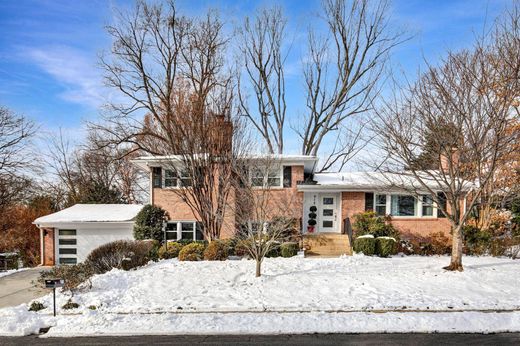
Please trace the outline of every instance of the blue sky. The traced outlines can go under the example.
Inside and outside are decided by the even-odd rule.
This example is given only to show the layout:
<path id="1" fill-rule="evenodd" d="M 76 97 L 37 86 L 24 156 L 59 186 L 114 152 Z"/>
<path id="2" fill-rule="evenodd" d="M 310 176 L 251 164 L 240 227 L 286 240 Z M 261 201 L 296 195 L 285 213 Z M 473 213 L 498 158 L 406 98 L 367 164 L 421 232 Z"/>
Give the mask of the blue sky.
<path id="1" fill-rule="evenodd" d="M 134 5 L 132 1 L 72 0 L 1 0 L 0 5 L 0 104 L 37 121 L 44 130 L 56 131 L 59 127 L 70 133 L 81 137 L 82 124 L 87 120 L 95 120 L 99 115 L 99 108 L 113 92 L 103 87 L 101 73 L 97 67 L 98 55 L 110 47 L 110 41 L 103 26 L 111 22 L 114 6 L 127 7 Z M 434 63 L 449 49 L 459 49 L 470 45 L 475 34 L 482 31 L 510 2 L 501 0 L 397 0 L 392 3 L 392 17 L 395 25 L 404 28 L 413 36 L 411 40 L 397 48 L 392 56 L 393 63 L 401 67 L 412 80 L 425 59 Z M 242 20 L 243 16 L 252 14 L 256 8 L 274 3 L 267 1 L 232 1 L 228 0 L 206 1 L 197 0 L 185 1 L 179 0 L 178 4 L 182 12 L 193 15 L 202 13 L 208 8 L 218 8 L 229 27 Z M 291 55 L 288 62 L 291 66 L 291 72 L 287 78 L 291 122 L 296 122 L 303 109 L 302 82 L 298 66 L 302 51 L 301 46 L 302 35 L 296 34 Z M 281 1 L 290 23 L 290 29 L 301 34 L 310 22 L 314 21 L 320 6 L 318 1 Z M 290 140 L 288 151 L 297 152 L 296 138 L 289 135 Z"/>

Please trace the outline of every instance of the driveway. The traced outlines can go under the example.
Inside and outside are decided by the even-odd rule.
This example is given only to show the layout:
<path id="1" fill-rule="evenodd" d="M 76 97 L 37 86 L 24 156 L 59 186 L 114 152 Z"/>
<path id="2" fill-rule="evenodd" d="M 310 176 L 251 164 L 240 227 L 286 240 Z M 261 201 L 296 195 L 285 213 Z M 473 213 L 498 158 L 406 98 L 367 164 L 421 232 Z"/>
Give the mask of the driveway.
<path id="1" fill-rule="evenodd" d="M 49 269 L 45 267 L 36 267 L 5 276 L 0 277 L 0 308 L 14 306 L 31 301 L 33 299 L 47 294 L 50 291 L 37 286 L 36 282 L 39 277 L 41 272 Z"/>

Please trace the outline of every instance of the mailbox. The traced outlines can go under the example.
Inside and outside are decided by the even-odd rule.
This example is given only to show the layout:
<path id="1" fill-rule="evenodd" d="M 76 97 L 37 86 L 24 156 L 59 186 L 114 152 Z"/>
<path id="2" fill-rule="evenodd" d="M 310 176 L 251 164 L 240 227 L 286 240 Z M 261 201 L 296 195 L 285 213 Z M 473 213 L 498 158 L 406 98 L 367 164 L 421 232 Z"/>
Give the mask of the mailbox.
<path id="1" fill-rule="evenodd" d="M 63 287 L 65 283 L 64 279 L 48 279 L 50 280 L 45 280 L 45 287 L 48 288 L 54 288 Z"/>

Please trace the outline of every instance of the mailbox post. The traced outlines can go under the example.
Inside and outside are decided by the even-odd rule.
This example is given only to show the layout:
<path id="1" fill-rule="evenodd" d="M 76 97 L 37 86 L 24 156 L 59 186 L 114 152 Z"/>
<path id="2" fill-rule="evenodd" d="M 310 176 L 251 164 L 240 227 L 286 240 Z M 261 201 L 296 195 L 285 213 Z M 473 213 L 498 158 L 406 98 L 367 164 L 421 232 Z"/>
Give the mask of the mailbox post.
<path id="1" fill-rule="evenodd" d="M 64 279 L 48 279 L 50 280 L 45 280 L 45 287 L 48 288 L 52 288 L 53 290 L 53 315 L 56 316 L 56 288 L 61 287 L 63 287 L 65 283 Z"/>

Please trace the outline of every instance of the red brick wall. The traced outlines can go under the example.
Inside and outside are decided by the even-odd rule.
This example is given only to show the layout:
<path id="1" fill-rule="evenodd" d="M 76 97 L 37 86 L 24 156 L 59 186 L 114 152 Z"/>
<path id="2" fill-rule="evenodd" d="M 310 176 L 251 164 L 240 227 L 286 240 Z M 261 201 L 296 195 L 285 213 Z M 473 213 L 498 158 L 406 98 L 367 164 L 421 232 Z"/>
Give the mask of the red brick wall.
<path id="1" fill-rule="evenodd" d="M 304 166 L 293 166 L 291 176 L 291 188 L 273 188 L 268 191 L 268 195 L 267 212 L 270 217 L 281 216 L 293 217 L 298 219 L 302 217 L 303 209 L 303 192 L 297 192 L 297 181 L 302 181 L 304 178 Z M 154 188 L 152 191 L 152 203 L 162 208 L 167 211 L 171 220 L 196 220 L 198 219 L 191 210 L 189 206 L 173 191 L 169 189 Z M 224 225 L 221 236 L 223 238 L 227 238 L 232 237 L 235 229 L 234 206 L 226 209 Z M 234 196 L 231 196 L 229 203 L 234 204 Z M 262 190 L 257 190 L 257 193 L 263 193 Z"/>
<path id="2" fill-rule="evenodd" d="M 391 223 L 404 234 L 413 234 L 427 236 L 433 233 L 442 232 L 449 236 L 450 234 L 451 226 L 449 222 L 446 218 L 409 218 L 405 219 L 393 218 Z M 365 192 L 342 192 L 342 220 L 348 216 L 353 224 L 353 215 L 357 213 L 364 212 L 365 208 Z"/>
<path id="3" fill-rule="evenodd" d="M 55 261 L 55 232 L 53 228 L 48 228 L 43 230 L 44 237 L 43 240 L 44 253 L 42 254 L 43 260 L 43 265 L 47 266 L 51 266 L 56 264 Z"/>

